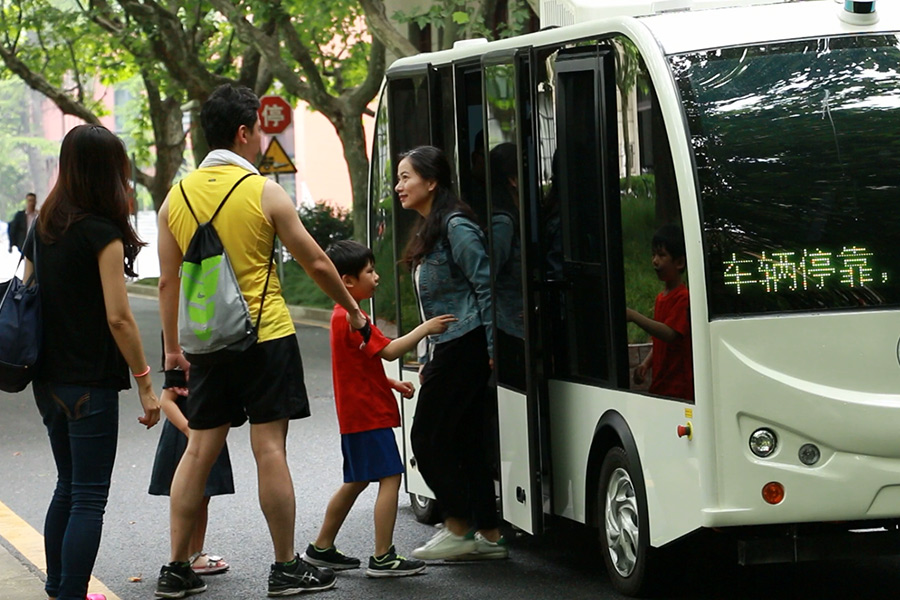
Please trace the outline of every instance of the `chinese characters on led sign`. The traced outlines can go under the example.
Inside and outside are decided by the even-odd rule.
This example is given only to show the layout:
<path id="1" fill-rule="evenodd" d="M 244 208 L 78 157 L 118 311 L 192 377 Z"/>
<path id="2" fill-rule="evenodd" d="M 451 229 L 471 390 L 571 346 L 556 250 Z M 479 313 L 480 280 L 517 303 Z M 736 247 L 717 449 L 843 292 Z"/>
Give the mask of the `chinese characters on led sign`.
<path id="1" fill-rule="evenodd" d="M 767 293 L 782 291 L 804 291 L 810 289 L 823 289 L 828 283 L 832 286 L 837 284 L 853 288 L 876 282 L 887 283 L 888 277 L 887 272 L 875 273 L 871 264 L 874 255 L 864 247 L 849 246 L 836 253 L 818 249 L 812 250 L 769 252 L 763 251 L 760 255 L 743 258 L 734 253 L 723 261 L 725 286 L 732 286 L 738 295 L 750 287 L 761 288 Z"/>

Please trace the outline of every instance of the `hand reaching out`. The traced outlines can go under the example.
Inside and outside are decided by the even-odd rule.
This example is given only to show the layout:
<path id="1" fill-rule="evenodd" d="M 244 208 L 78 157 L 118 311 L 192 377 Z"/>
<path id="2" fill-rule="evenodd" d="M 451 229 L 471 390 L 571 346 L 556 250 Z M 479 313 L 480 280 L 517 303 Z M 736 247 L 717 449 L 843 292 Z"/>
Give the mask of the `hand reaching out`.
<path id="1" fill-rule="evenodd" d="M 442 333 L 447 330 L 451 323 L 455 322 L 458 320 L 453 314 L 445 314 L 433 318 L 426 321 L 424 324 L 428 335 L 433 335 Z"/>

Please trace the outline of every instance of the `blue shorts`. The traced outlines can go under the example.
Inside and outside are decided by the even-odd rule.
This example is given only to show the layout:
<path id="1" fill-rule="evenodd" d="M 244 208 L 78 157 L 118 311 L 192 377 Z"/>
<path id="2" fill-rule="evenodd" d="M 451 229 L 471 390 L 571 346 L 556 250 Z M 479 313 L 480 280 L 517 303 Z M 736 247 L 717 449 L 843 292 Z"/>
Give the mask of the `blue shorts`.
<path id="1" fill-rule="evenodd" d="M 343 465 L 344 483 L 377 481 L 383 478 L 404 473 L 404 467 L 401 461 L 393 430 L 389 428 L 373 430 L 341 435 L 342 454 L 344 459 Z"/>

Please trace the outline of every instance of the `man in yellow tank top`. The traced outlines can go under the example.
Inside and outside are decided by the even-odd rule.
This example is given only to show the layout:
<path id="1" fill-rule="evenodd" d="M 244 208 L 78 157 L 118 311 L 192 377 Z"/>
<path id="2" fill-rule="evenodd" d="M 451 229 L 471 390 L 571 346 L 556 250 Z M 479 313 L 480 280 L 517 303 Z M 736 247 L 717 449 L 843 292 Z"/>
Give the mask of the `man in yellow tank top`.
<path id="1" fill-rule="evenodd" d="M 280 282 L 269 261 L 275 234 L 325 293 L 350 312 L 350 326 L 360 330 L 367 324 L 355 300 L 350 296 L 330 260 L 302 225 L 289 195 L 277 184 L 258 174 L 253 164 L 260 150 L 259 100 L 250 89 L 225 84 L 216 90 L 202 107 L 201 122 L 211 151 L 198 168 L 181 182 L 199 221 L 206 222 L 234 183 L 248 172 L 257 174 L 240 183 L 213 223 L 225 248 L 255 323 L 262 307 L 258 343 L 227 364 L 190 367 L 178 343 L 179 270 L 184 252 L 197 227 L 178 185 L 173 187 L 159 212 L 159 296 L 166 369 L 180 368 L 189 372 L 189 397 L 186 409 L 190 430 L 188 445 L 171 485 L 171 561 L 162 567 L 155 596 L 174 599 L 204 591 L 207 587 L 189 566 L 189 542 L 210 469 L 223 446 L 230 428 L 250 420 L 252 449 L 258 466 L 259 499 L 273 541 L 275 561 L 270 568 L 268 595 L 284 596 L 334 587 L 334 572 L 304 564 L 294 550 L 295 492 L 286 459 L 285 444 L 289 420 L 310 416 L 296 334 L 281 291 Z M 267 274 L 270 278 L 264 303 L 262 296 Z"/>

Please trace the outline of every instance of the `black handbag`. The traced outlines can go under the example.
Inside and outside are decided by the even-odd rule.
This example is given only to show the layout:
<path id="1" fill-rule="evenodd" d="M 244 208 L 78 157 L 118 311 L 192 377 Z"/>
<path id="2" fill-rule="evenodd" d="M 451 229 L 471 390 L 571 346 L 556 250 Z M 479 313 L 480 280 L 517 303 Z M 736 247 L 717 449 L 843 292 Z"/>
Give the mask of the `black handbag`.
<path id="1" fill-rule="evenodd" d="M 34 251 L 34 269 L 27 282 L 23 282 L 15 275 L 9 280 L 0 284 L 0 390 L 11 393 L 22 391 L 34 379 L 41 343 L 41 306 L 38 285 L 36 280 L 37 262 L 37 243 L 32 236 Z"/>

